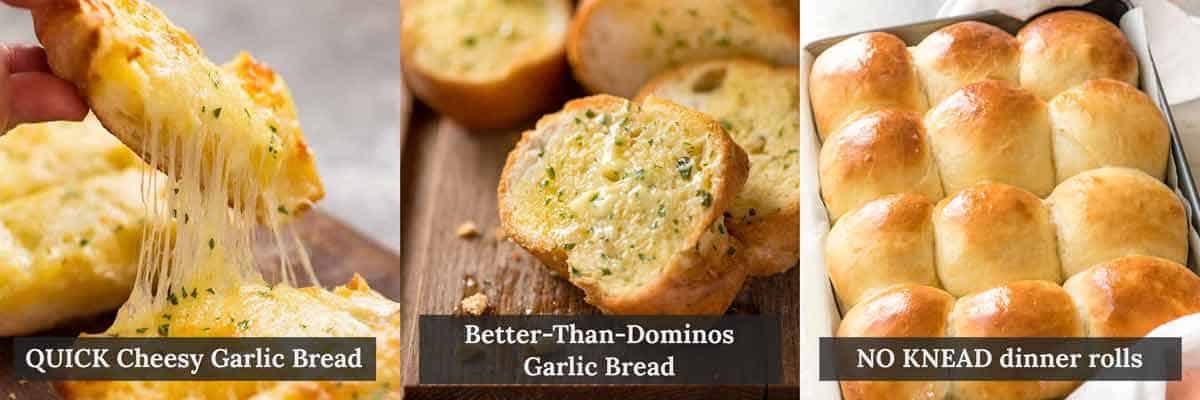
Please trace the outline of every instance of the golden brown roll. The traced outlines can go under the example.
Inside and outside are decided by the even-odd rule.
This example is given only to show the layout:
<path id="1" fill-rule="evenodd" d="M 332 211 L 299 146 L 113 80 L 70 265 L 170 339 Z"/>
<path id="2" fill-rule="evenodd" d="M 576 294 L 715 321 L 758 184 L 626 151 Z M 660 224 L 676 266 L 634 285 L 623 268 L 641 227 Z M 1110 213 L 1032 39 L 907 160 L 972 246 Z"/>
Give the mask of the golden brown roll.
<path id="1" fill-rule="evenodd" d="M 1061 93 L 1050 102 L 1049 113 L 1054 133 L 1054 152 L 1057 180 L 1061 182 L 1081 172 L 1105 166 L 1118 166 L 1136 168 L 1160 180 L 1164 178 L 1168 157 L 1170 138 L 1167 124 L 1159 109 L 1148 96 L 1129 84 L 1107 79 L 1089 81 Z"/>
<path id="2" fill-rule="evenodd" d="M 838 329 L 837 337 L 945 337 L 948 316 L 954 305 L 954 297 L 940 289 L 918 285 L 903 285 L 893 287 L 867 299 L 847 312 Z M 904 399 L 926 399 L 935 400 L 945 398 L 948 384 L 944 382 L 916 381 L 841 381 L 843 400 Z"/>
<path id="3" fill-rule="evenodd" d="M 982 183 L 964 190 L 939 202 L 933 212 L 933 218 L 937 274 L 944 288 L 956 297 L 1019 280 L 1043 280 L 1059 283 L 1061 279 L 1055 236 L 1055 229 L 1040 199 L 1023 189 L 1000 183 Z"/>
<path id="4" fill-rule="evenodd" d="M 1043 198 L 1053 190 L 1055 182 L 1051 130 L 1046 104 L 1034 95 L 1008 82 L 990 80 L 970 84 L 955 92 L 933 108 L 924 118 L 945 192 L 952 193 L 983 181 L 992 181 L 1005 183 L 1026 189 Z"/>
<path id="5" fill-rule="evenodd" d="M 1138 170 L 1110 167 L 1083 172 L 1060 184 L 1046 201 L 1051 216 L 1057 229 L 1058 249 L 1065 279 L 1091 266 L 1127 255 L 1147 255 L 1165 258 L 1180 263 L 1186 263 L 1188 246 L 1186 214 L 1182 203 L 1166 185 Z"/>
<path id="6" fill-rule="evenodd" d="M 931 106 L 935 105 L 950 94 L 968 84 L 991 79 L 1018 82 L 1020 50 L 1016 39 L 1011 34 L 991 25 L 974 21 L 966 21 L 947 26 L 931 34 L 921 41 L 912 51 L 916 67 Z"/>
<path id="7" fill-rule="evenodd" d="M 1160 325 L 1185 315 L 1200 312 L 1200 278 L 1180 264 L 1162 258 L 1147 256 L 1127 256 L 1096 265 L 1068 279 L 1064 287 L 1074 300 L 1087 330 L 1088 335 L 1094 337 L 1141 337 Z"/>
<path id="8" fill-rule="evenodd" d="M 823 140 L 846 124 L 863 115 L 877 110 L 890 109 L 922 113 L 928 108 L 927 101 L 905 42 L 889 33 L 873 32 L 853 36 L 826 50 L 815 60 L 809 79 L 810 97 L 819 134 Z"/>
<path id="9" fill-rule="evenodd" d="M 917 192 L 935 201 L 943 197 L 942 184 L 919 116 L 913 113 L 890 110 L 885 110 L 872 113 L 849 124 L 826 142 L 821 150 L 819 158 L 819 172 L 823 198 L 831 216 L 835 220 L 845 213 L 881 196 L 905 192 Z"/>
<path id="10" fill-rule="evenodd" d="M 949 334 L 956 337 L 1082 337 L 1087 334 L 1072 299 L 1064 289 L 1054 283 L 1036 280 L 1012 282 L 959 299 L 949 317 Z M 1077 386 L 1079 382 L 1061 381 L 993 381 L 989 382 L 961 381 L 951 383 L 950 390 L 952 398 L 965 399 L 1048 399 L 1065 397 Z"/>
<path id="11" fill-rule="evenodd" d="M 1118 27 L 1097 15 L 1083 11 L 1070 10 L 1050 13 L 1039 17 L 1022 28 L 1016 37 L 1021 47 L 1020 72 L 1021 85 L 1047 101 L 1059 93 L 1085 81 L 1098 78 L 1109 78 L 1136 85 L 1138 74 L 1138 65 L 1136 56 L 1130 44 Z"/>
<path id="12" fill-rule="evenodd" d="M 849 309 L 874 293 L 897 284 L 916 284 L 939 287 L 934 266 L 933 228 L 929 218 L 933 204 L 922 195 L 906 193 L 887 196 L 871 202 L 848 214 L 836 223 L 826 240 L 826 264 L 839 301 L 843 309 Z"/>

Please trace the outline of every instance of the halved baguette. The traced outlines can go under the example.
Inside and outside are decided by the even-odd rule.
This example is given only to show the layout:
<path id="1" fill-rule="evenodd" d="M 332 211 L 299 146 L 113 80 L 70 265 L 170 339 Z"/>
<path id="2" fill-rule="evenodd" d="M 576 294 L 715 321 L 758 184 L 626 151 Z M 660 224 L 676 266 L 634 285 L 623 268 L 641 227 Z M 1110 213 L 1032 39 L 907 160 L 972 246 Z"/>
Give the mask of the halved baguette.
<path id="1" fill-rule="evenodd" d="M 562 111 L 542 118 L 535 130 L 527 131 L 508 157 L 498 189 L 500 221 L 509 237 L 587 293 L 586 300 L 608 314 L 719 314 L 726 310 L 744 281 L 745 269 L 734 261 L 739 245 L 727 232 L 721 215 L 744 185 L 749 169 L 746 155 L 710 117 L 652 96 L 637 102 L 601 94 L 568 102 Z"/>
<path id="2" fill-rule="evenodd" d="M 291 103 L 282 81 L 263 65 L 239 60 L 225 70 L 211 63 L 188 33 L 172 24 L 160 11 L 142 0 L 61 0 L 41 3 L 32 10 L 36 32 L 47 53 L 52 72 L 78 86 L 94 113 L 108 130 L 147 161 L 163 171 L 179 171 L 184 160 L 170 154 L 182 154 L 170 147 L 199 143 L 205 148 L 200 161 L 203 171 L 213 170 L 217 162 L 226 162 L 229 176 L 246 177 L 261 189 L 257 200 L 260 217 L 282 206 L 293 216 L 323 196 L 323 189 L 310 152 L 294 116 L 265 101 L 276 98 Z M 254 66 L 254 74 L 239 73 L 239 69 Z M 230 186 L 231 200 L 238 188 Z"/>
<path id="3" fill-rule="evenodd" d="M 95 175 L 116 172 L 129 167 L 143 164 L 134 153 L 107 132 L 92 115 L 81 122 L 52 122 L 20 125 L 0 138 L 0 184 L 0 203 L 47 189 L 82 180 Z"/>
<path id="4" fill-rule="evenodd" d="M 783 0 L 686 0 L 668 1 L 646 0 L 583 0 L 573 20 L 567 44 L 567 54 L 576 77 L 589 91 L 627 97 L 633 96 L 644 83 L 663 71 L 689 62 L 739 56 L 753 56 L 776 64 L 793 65 L 799 63 L 799 44 L 798 13 Z"/>
<path id="5" fill-rule="evenodd" d="M 748 154 L 750 162 L 749 179 L 725 214 L 729 230 L 744 246 L 739 256 L 751 275 L 762 276 L 785 272 L 799 261 L 799 170 L 799 71 L 797 67 L 774 67 L 767 63 L 750 59 L 729 59 L 693 63 L 661 74 L 641 89 L 638 99 L 652 95 L 667 99 L 704 113 L 719 121 L 723 128 Z"/>
<path id="6" fill-rule="evenodd" d="M 402 3 L 401 42 L 401 59 L 406 82 L 416 95 L 436 110 L 471 128 L 501 128 L 515 125 L 553 106 L 562 97 L 566 69 L 564 45 L 572 7 L 568 0 L 407 0 Z"/>

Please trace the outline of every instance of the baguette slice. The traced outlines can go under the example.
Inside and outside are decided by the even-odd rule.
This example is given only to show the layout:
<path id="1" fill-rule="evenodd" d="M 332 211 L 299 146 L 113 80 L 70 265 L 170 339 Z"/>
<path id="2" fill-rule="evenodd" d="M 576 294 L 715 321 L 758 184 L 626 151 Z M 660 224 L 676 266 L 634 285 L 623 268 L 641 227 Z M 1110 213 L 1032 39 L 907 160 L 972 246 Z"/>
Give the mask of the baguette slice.
<path id="1" fill-rule="evenodd" d="M 646 0 L 584 0 L 572 22 L 567 44 L 567 54 L 576 77 L 589 91 L 627 97 L 634 96 L 640 87 L 653 77 L 666 70 L 689 62 L 739 56 L 750 56 L 767 60 L 776 64 L 793 65 L 799 62 L 799 44 L 798 13 L 783 0 L 688 0 L 668 1 Z"/>
<path id="2" fill-rule="evenodd" d="M 500 220 L 509 237 L 586 292 L 586 300 L 608 314 L 718 314 L 726 310 L 744 281 L 745 269 L 734 261 L 739 246 L 726 229 L 721 216 L 745 182 L 748 171 L 747 156 L 710 117 L 652 96 L 637 103 L 603 94 L 568 102 L 563 110 L 540 119 L 535 130 L 527 131 L 508 157 L 498 190 Z"/>
<path id="3" fill-rule="evenodd" d="M 210 62 L 189 34 L 172 24 L 160 11 L 142 0 L 62 0 L 43 3 L 32 10 L 36 32 L 47 53 L 53 73 L 77 85 L 95 114 L 107 129 L 160 171 L 181 171 L 184 161 L 171 154 L 183 154 L 169 147 L 192 144 L 204 146 L 200 170 L 211 171 L 218 162 L 227 163 L 228 175 L 254 181 L 261 193 L 256 199 L 260 217 L 283 206 L 294 216 L 324 195 L 311 153 L 293 116 L 277 107 L 279 101 L 291 104 L 284 84 L 268 67 L 242 59 L 224 70 Z M 230 201 L 239 190 L 240 178 L 229 182 Z"/>
<path id="4" fill-rule="evenodd" d="M 751 275 L 762 276 L 784 272 L 797 264 L 799 257 L 799 87 L 799 70 L 795 67 L 773 67 L 766 63 L 750 59 L 730 59 L 693 63 L 665 73 L 657 77 L 640 90 L 638 99 L 652 95 L 673 101 L 704 113 L 719 121 L 722 126 L 749 155 L 750 173 L 744 189 L 736 196 L 725 217 L 729 230 L 744 246 L 738 257 Z"/>
<path id="5" fill-rule="evenodd" d="M 223 291 L 204 287 L 186 288 L 190 292 L 176 296 L 178 302 L 156 313 L 142 313 L 128 319 L 118 314 L 117 323 L 101 336 L 132 337 L 194 337 L 217 338 L 274 337 L 372 337 L 376 339 L 376 379 L 371 381 L 346 382 L 332 381 L 239 381 L 235 382 L 157 381 L 64 381 L 56 384 L 67 399 L 284 399 L 399 399 L 404 396 L 400 389 L 400 304 L 391 301 L 369 287 L 362 277 L 355 274 L 347 284 L 328 290 L 317 287 L 294 288 L 283 284 L 272 286 L 250 282 Z"/>
<path id="6" fill-rule="evenodd" d="M 406 81 L 415 94 L 436 110 L 471 128 L 501 128 L 516 125 L 560 102 L 566 75 L 564 44 L 571 14 L 571 4 L 566 0 L 410 0 L 402 2 L 401 59 Z"/>

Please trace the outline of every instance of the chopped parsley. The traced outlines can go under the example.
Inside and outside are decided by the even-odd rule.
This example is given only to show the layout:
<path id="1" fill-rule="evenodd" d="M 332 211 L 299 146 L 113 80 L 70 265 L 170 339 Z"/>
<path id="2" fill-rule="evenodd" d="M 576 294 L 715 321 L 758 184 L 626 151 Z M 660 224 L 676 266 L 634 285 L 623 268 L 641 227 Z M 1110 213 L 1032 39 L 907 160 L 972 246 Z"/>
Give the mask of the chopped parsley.
<path id="1" fill-rule="evenodd" d="M 285 215 L 289 215 L 287 208 L 282 205 L 279 205 L 277 209 L 278 212 Z"/>
<path id="2" fill-rule="evenodd" d="M 144 327 L 142 328 L 137 328 L 135 332 L 139 334 L 143 334 L 149 329 Z"/>
<path id="3" fill-rule="evenodd" d="M 168 291 L 167 300 L 173 305 L 178 305 L 178 299 L 174 292 Z"/>
<path id="4" fill-rule="evenodd" d="M 162 324 L 158 326 L 158 334 L 161 336 L 167 336 L 169 332 L 170 324 Z"/>
<path id="5" fill-rule="evenodd" d="M 697 196 L 702 197 L 702 203 L 701 201 L 702 206 L 706 207 L 710 207 L 712 203 L 713 199 L 713 195 L 709 192 L 704 190 L 697 191 Z"/>
<path id="6" fill-rule="evenodd" d="M 731 46 L 732 42 L 732 40 L 728 37 L 722 37 L 717 40 L 716 44 L 721 47 L 727 47 Z"/>
<path id="7" fill-rule="evenodd" d="M 208 246 L 210 249 L 210 251 L 214 249 L 215 249 L 215 240 L 214 238 L 210 238 L 208 242 Z"/>
<path id="8" fill-rule="evenodd" d="M 88 240 L 90 239 L 84 238 L 80 240 L 79 245 L 82 247 L 86 247 L 89 243 L 90 241 Z"/>
<path id="9" fill-rule="evenodd" d="M 213 109 L 213 116 L 215 119 L 219 119 L 222 111 L 222 108 L 218 107 L 218 108 Z"/>
<path id="10" fill-rule="evenodd" d="M 546 169 L 546 175 L 547 175 L 549 179 L 554 179 L 556 178 L 556 174 L 555 170 L 552 166 L 548 166 Z"/>
<path id="11" fill-rule="evenodd" d="M 594 118 L 596 115 L 596 113 L 591 109 L 587 109 L 585 112 L 585 116 L 590 119 L 590 118 Z"/>
<path id="12" fill-rule="evenodd" d="M 727 248 L 726 253 L 727 256 L 732 256 L 736 253 L 736 249 L 735 248 L 731 246 L 732 247 Z"/>
<path id="13" fill-rule="evenodd" d="M 581 275 L 581 272 L 575 267 L 571 267 L 571 273 L 576 276 Z"/>
<path id="14" fill-rule="evenodd" d="M 733 125 L 729 120 L 725 119 L 721 119 L 720 122 L 721 127 L 725 130 L 728 131 L 733 129 Z"/>
<path id="15" fill-rule="evenodd" d="M 249 329 L 249 321 L 247 320 L 242 320 L 237 323 L 237 328 L 242 331 L 245 331 Z"/>
<path id="16" fill-rule="evenodd" d="M 604 276 L 612 275 L 611 274 L 611 270 L 607 268 L 602 268 L 601 271 Z"/>
<path id="17" fill-rule="evenodd" d="M 472 36 L 468 36 L 466 37 L 462 40 L 462 44 L 467 47 L 474 47 L 477 43 L 477 37 L 473 35 Z"/>
<path id="18" fill-rule="evenodd" d="M 563 245 L 563 248 L 566 250 L 571 250 L 575 248 L 577 244 L 573 243 L 567 243 Z"/>
<path id="19" fill-rule="evenodd" d="M 682 179 L 690 179 L 694 165 L 693 161 L 688 157 L 685 156 L 677 160 L 676 169 L 680 175 Z"/>
<path id="20" fill-rule="evenodd" d="M 213 288 L 209 288 L 205 290 L 211 294 L 216 294 L 215 290 Z"/>
<path id="21" fill-rule="evenodd" d="M 664 30 L 661 24 L 657 20 L 653 22 L 653 28 L 656 35 L 661 36 L 664 34 Z"/>

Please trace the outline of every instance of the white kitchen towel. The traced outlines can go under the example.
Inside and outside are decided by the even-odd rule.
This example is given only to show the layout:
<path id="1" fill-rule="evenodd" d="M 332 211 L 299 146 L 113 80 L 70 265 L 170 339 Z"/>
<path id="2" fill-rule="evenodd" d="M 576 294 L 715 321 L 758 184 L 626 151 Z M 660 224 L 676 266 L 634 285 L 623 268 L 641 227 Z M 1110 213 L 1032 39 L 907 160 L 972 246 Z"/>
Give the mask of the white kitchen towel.
<path id="1" fill-rule="evenodd" d="M 1195 399 L 1200 387 L 1200 365 L 1200 314 L 1192 314 L 1162 325 L 1149 333 L 1147 337 L 1182 337 L 1183 361 L 1184 379 L 1183 383 L 1172 383 L 1170 390 L 1167 382 L 1141 381 L 1136 382 L 1122 381 L 1090 381 L 1085 383 L 1068 397 L 1067 400 L 1122 399 L 1138 400 L 1149 399 Z M 1172 393 L 1173 398 L 1166 398 L 1169 389 Z"/>

